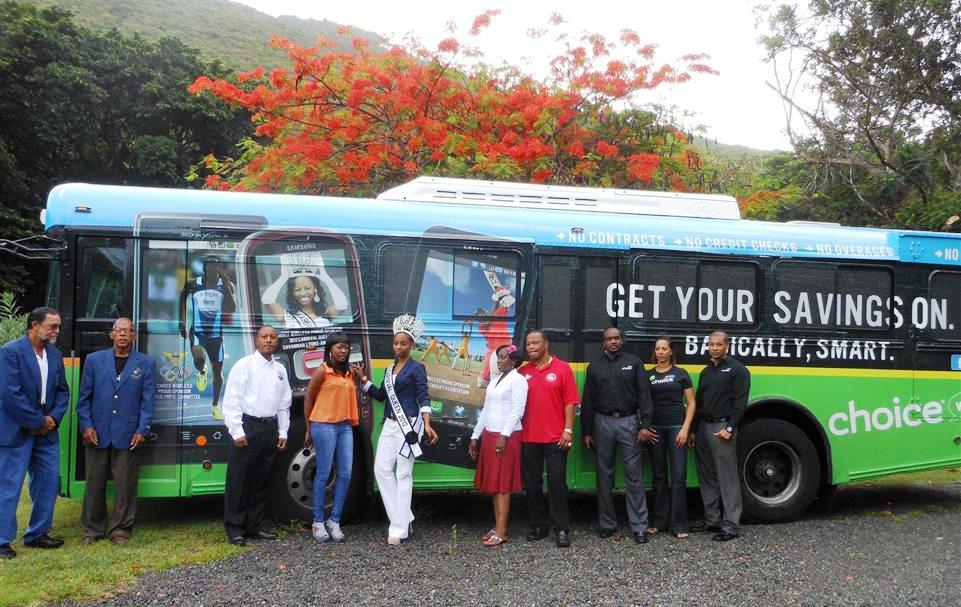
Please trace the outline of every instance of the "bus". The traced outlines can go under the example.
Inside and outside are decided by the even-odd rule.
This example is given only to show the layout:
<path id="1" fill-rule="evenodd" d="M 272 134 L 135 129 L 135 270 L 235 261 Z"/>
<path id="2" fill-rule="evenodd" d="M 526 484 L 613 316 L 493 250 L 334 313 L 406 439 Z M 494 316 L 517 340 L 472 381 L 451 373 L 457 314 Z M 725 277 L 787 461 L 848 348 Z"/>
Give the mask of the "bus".
<path id="1" fill-rule="evenodd" d="M 731 336 L 731 354 L 749 366 L 754 381 L 737 445 L 746 516 L 760 522 L 798 518 L 816 501 L 830 502 L 837 485 L 893 474 L 961 466 L 961 236 L 953 234 L 742 220 L 735 199 L 726 196 L 540 185 L 421 177 L 369 199 L 69 184 L 52 189 L 43 216 L 51 256 L 48 305 L 61 310 L 64 325 L 58 345 L 65 354 L 74 404 L 61 426 L 61 492 L 79 497 L 84 491 L 84 454 L 75 408 L 80 371 L 89 352 L 109 346 L 108 331 L 116 316 L 130 316 L 139 332 L 137 348 L 156 359 L 159 373 L 155 420 L 143 454 L 139 491 L 145 497 L 214 495 L 223 492 L 228 439 L 218 401 L 233 363 L 254 350 L 254 327 L 276 325 L 283 344 L 275 356 L 287 369 L 295 396 L 289 447 L 277 463 L 270 505 L 279 518 L 310 520 L 314 465 L 301 412 L 304 389 L 331 330 L 350 335 L 353 361 L 365 364 L 379 382 L 391 358 L 391 319 L 415 313 L 428 327 L 412 356 L 427 365 L 433 422 L 441 437 L 416 464 L 415 487 L 424 490 L 470 489 L 474 472 L 466 447 L 484 399 L 489 354 L 499 343 L 522 343 L 526 330 L 543 329 L 553 353 L 571 364 L 580 383 L 588 362 L 602 352 L 601 334 L 610 325 L 622 329 L 627 348 L 648 362 L 655 337 L 668 334 L 678 346 L 678 363 L 696 377 L 707 361 L 707 335 L 720 328 Z M 383 405 L 363 398 L 348 511 L 358 513 L 376 490 L 371 475 L 372 452 L 383 418 Z M 596 478 L 595 456 L 583 447 L 578 426 L 568 464 L 568 484 L 574 490 L 592 491 Z"/>

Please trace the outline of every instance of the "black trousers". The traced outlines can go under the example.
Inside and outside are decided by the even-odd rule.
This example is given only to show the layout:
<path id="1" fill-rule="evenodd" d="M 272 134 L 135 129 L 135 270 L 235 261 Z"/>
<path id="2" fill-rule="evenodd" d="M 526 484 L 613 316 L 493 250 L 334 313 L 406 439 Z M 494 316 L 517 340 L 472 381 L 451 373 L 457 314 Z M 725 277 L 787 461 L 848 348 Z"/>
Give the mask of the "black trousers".
<path id="1" fill-rule="evenodd" d="M 551 525 L 555 531 L 569 531 L 568 487 L 566 482 L 567 452 L 554 443 L 522 443 L 521 462 L 523 483 L 528 499 L 533 528 L 546 529 Z M 543 475 L 545 463 L 547 468 L 549 516 L 544 507 L 543 490 Z"/>
<path id="2" fill-rule="evenodd" d="M 659 437 L 658 442 L 649 444 L 649 449 L 652 468 L 652 493 L 651 526 L 661 530 L 669 529 L 671 533 L 687 532 L 689 527 L 687 509 L 687 488 L 686 483 L 688 446 L 676 447 L 675 440 L 681 428 L 656 427 Z"/>
<path id="3" fill-rule="evenodd" d="M 229 538 L 241 536 L 259 531 L 266 512 L 266 502 L 273 464 L 277 456 L 278 428 L 276 420 L 268 423 L 252 420 L 244 417 L 243 428 L 248 443 L 246 447 L 240 448 L 231 442 L 228 451 L 224 510 L 224 525 Z"/>

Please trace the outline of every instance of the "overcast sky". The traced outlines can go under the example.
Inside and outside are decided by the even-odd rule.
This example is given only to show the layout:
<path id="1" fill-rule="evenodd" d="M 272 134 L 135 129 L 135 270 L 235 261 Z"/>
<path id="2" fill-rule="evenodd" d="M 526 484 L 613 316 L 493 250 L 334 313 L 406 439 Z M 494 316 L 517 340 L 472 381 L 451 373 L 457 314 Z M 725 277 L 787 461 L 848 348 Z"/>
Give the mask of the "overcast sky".
<path id="1" fill-rule="evenodd" d="M 529 41 L 525 33 L 530 27 L 545 27 L 552 11 L 563 15 L 570 33 L 597 32 L 616 40 L 622 28 L 634 29 L 643 41 L 658 45 L 658 61 L 670 62 L 687 53 L 709 53 L 711 65 L 720 72 L 720 76 L 698 75 L 690 82 L 670 88 L 657 88 L 646 101 L 675 106 L 694 115 L 681 119 L 684 126 L 705 125 L 705 135 L 720 142 L 764 149 L 790 149 L 784 130 L 783 112 L 779 99 L 763 82 L 771 79 L 771 69 L 762 62 L 752 8 L 759 0 L 636 0 L 632 2 L 515 0 L 511 2 L 493 0 L 486 2 L 346 0 L 235 0 L 271 15 L 293 15 L 304 18 L 325 19 L 378 33 L 398 42 L 409 32 L 431 49 L 438 41 L 451 35 L 445 28 L 449 20 L 459 25 L 458 38 L 465 41 L 474 17 L 487 9 L 502 9 L 485 34 L 469 40 L 483 50 L 486 62 L 520 64 L 536 75 L 544 73 L 548 51 L 558 52 L 561 47 L 541 42 L 539 46 Z"/>

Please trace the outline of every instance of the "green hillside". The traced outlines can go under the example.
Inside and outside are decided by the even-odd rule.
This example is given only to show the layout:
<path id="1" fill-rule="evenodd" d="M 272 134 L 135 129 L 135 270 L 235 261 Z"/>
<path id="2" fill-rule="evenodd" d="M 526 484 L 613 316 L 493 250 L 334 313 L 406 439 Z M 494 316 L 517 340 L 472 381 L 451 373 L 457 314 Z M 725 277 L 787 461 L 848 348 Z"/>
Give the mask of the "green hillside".
<path id="1" fill-rule="evenodd" d="M 355 30 L 352 36 L 340 37 L 336 33 L 340 25 L 326 20 L 303 19 L 291 16 L 273 17 L 241 4 L 227 0 L 20 0 L 40 6 L 54 5 L 73 12 L 77 24 L 96 30 L 115 28 L 124 33 L 136 33 L 153 40 L 166 36 L 177 37 L 189 46 L 199 49 L 206 60 L 221 59 L 230 67 L 237 70 L 247 70 L 259 65 L 275 66 L 285 63 L 285 54 L 266 48 L 271 36 L 278 35 L 302 44 L 313 44 L 318 36 L 343 40 L 343 49 L 349 48 L 351 37 L 366 37 L 374 47 L 382 38 L 373 32 Z"/>

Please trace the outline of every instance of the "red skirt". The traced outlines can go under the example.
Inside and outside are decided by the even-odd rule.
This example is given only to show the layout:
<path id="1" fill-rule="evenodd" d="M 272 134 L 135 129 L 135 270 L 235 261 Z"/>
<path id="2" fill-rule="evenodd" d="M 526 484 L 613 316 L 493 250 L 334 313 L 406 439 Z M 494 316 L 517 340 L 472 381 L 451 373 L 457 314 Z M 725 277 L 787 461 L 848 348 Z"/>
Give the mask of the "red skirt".
<path id="1" fill-rule="evenodd" d="M 515 432 L 507 439 L 504 453 L 499 456 L 496 452 L 495 447 L 500 434 L 485 430 L 481 438 L 474 482 L 475 488 L 486 494 L 505 493 L 519 493 L 522 487 L 520 458 L 521 452 L 521 432 Z"/>

